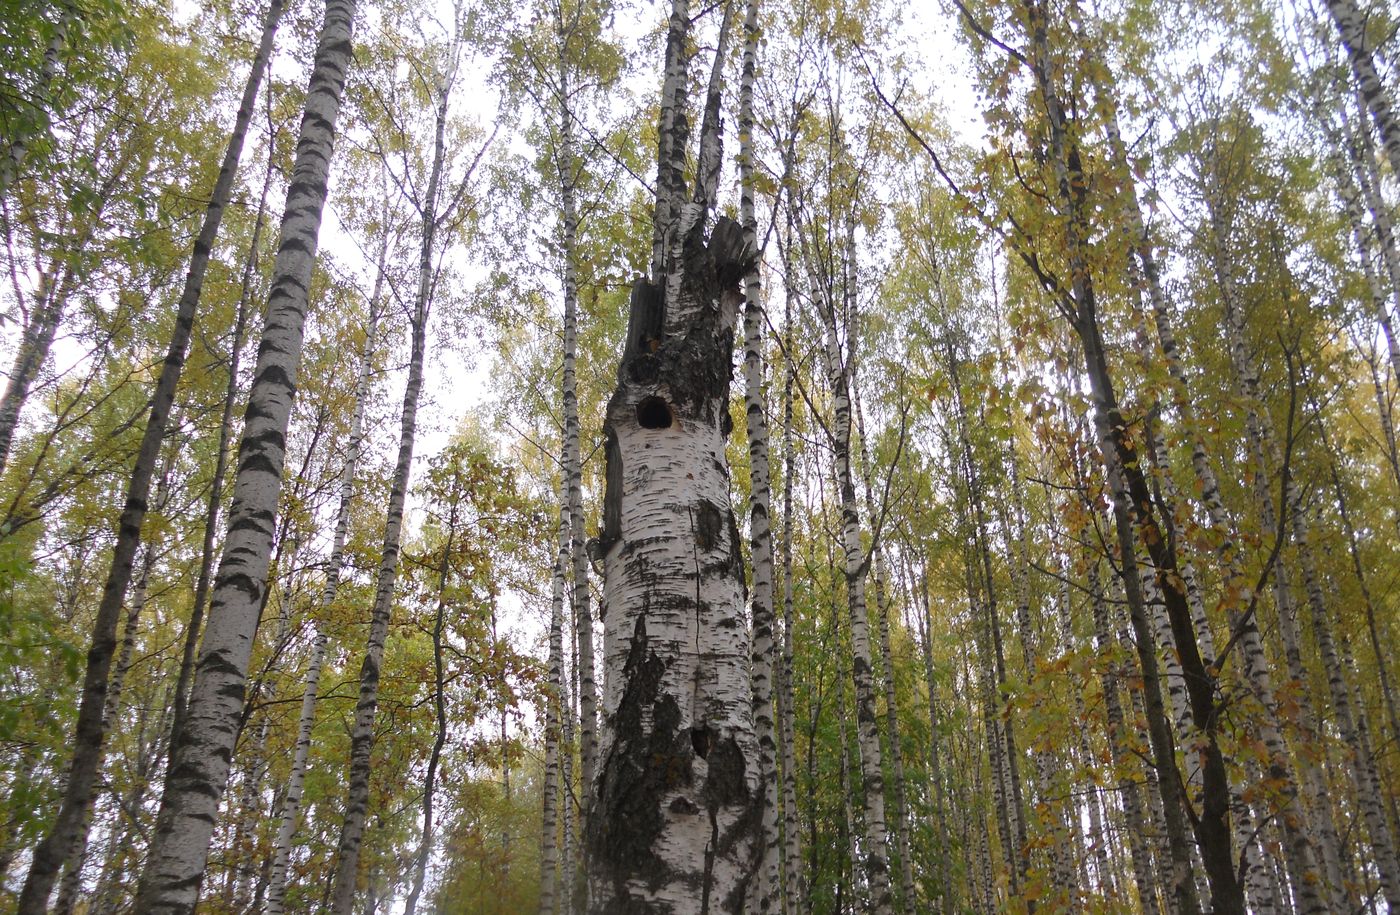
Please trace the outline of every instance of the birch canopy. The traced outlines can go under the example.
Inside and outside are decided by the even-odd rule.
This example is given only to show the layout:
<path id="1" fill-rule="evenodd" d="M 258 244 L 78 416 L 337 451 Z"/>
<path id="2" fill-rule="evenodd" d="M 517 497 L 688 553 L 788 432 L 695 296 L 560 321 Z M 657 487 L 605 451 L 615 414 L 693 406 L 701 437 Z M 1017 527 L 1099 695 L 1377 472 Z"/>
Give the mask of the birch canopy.
<path id="1" fill-rule="evenodd" d="M 0 915 L 516 915 L 1048 915 L 1381 915 L 1400 911 L 1400 341 L 1400 12 L 1382 0 L 1103 0 L 523 0 L 333 0 L 306 6 L 275 0 L 0 0 Z"/>

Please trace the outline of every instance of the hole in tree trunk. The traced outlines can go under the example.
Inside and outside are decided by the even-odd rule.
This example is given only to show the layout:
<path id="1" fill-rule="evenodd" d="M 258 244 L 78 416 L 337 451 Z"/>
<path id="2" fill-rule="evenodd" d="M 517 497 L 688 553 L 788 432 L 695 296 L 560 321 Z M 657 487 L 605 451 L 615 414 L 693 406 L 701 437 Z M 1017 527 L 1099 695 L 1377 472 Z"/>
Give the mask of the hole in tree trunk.
<path id="1" fill-rule="evenodd" d="M 707 728 L 703 727 L 691 728 L 691 738 L 694 752 L 696 756 L 702 759 L 706 758 L 710 747 L 710 734 Z"/>
<path id="2" fill-rule="evenodd" d="M 671 427 L 673 423 L 673 416 L 670 406 L 659 396 L 649 396 L 641 401 L 637 406 L 637 417 L 640 427 L 647 429 L 663 429 Z"/>

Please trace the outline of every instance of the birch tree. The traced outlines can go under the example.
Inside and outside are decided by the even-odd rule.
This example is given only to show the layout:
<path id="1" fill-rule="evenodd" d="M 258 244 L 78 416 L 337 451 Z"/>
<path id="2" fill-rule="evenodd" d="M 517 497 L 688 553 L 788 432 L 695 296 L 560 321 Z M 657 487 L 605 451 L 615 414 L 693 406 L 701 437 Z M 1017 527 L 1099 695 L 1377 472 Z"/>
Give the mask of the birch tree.
<path id="1" fill-rule="evenodd" d="M 18 910 L 27 915 L 44 911 L 60 867 L 72 848 L 86 841 L 84 834 L 93 786 L 101 765 L 105 736 L 104 711 L 120 613 L 125 601 L 142 532 L 150 487 L 190 342 L 203 283 L 222 218 L 231 195 L 242 151 L 283 8 L 281 0 L 271 0 L 228 144 L 192 254 L 182 293 L 176 307 L 176 324 L 152 398 L 146 426 L 117 525 L 118 536 L 94 625 L 65 796 L 52 828 L 36 848 Z"/>
<path id="2" fill-rule="evenodd" d="M 672 0 L 667 32 L 658 142 L 658 168 L 651 274 L 633 285 L 627 339 L 605 421 L 607 480 L 602 529 L 595 551 L 604 564 L 605 684 L 599 764 L 587 823 L 591 912 L 636 907 L 668 912 L 742 911 L 761 858 L 761 784 L 748 673 L 748 641 L 743 626 L 744 579 L 737 525 L 730 507 L 725 445 L 728 434 L 729 358 L 742 297 L 737 287 L 757 258 L 740 225 L 722 217 L 710 225 L 721 165 L 720 108 L 732 6 L 726 2 L 703 106 L 694 185 L 688 186 L 684 167 L 689 128 L 687 93 L 692 21 L 687 0 Z"/>
<path id="3" fill-rule="evenodd" d="M 198 897 L 218 803 L 226 783 L 237 733 L 251 648 L 266 587 L 274 518 L 281 485 L 286 433 L 300 359 L 308 289 L 315 258 L 339 106 L 351 54 L 351 35 L 355 2 L 328 2 L 311 75 L 259 352 L 239 455 L 229 527 L 191 693 L 186 727 L 172 758 L 174 773 L 162 799 L 160 821 L 137 897 L 137 909 L 154 913 L 192 912 Z"/>
<path id="4" fill-rule="evenodd" d="M 484 145 L 454 186 L 448 170 L 452 164 L 447 145 L 450 100 L 467 40 L 465 12 L 460 5 L 454 6 L 451 37 L 441 51 L 442 59 L 431 94 L 433 105 L 433 144 L 422 196 L 409 199 L 419 218 L 419 252 L 416 289 L 410 322 L 411 350 L 401 410 L 399 445 L 386 512 L 384 532 L 367 643 L 361 666 L 359 692 L 353 729 L 345 817 L 340 836 L 331 910 L 336 915 L 349 915 L 357 885 L 359 852 L 368 815 L 371 767 L 382 660 L 392 611 L 399 568 L 404 510 L 412 465 L 427 343 L 427 326 L 441 259 L 439 238 L 446 242 L 463 217 L 471 174 L 486 149 Z M 406 188 L 414 183 L 407 170 L 400 179 Z"/>

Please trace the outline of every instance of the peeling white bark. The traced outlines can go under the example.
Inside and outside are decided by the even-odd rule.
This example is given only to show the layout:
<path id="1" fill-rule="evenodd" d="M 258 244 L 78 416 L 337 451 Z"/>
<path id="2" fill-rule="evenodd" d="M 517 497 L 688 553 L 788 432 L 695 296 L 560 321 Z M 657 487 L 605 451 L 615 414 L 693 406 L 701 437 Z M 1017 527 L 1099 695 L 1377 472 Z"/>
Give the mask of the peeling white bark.
<path id="1" fill-rule="evenodd" d="M 728 431 L 729 361 L 740 298 L 734 287 L 756 257 L 737 224 L 721 218 L 707 241 L 696 231 L 687 236 L 685 256 L 665 266 L 682 277 L 654 285 L 642 279 L 634 288 L 628 340 L 619 369 L 619 385 L 606 411 L 607 494 L 599 548 L 605 566 L 605 684 L 598 774 L 589 822 L 590 911 L 605 912 L 633 905 L 664 913 L 741 912 L 758 865 L 760 849 L 761 788 L 748 673 L 748 640 L 743 620 L 744 583 L 724 450 Z M 679 289 L 676 298 L 667 298 L 662 289 Z"/>

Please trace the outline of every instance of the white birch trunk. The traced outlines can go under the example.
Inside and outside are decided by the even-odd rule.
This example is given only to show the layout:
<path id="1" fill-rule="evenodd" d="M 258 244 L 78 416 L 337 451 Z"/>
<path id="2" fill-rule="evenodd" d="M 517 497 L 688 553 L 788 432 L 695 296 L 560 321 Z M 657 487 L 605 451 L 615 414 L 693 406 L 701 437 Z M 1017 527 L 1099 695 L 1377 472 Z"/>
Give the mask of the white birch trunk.
<path id="1" fill-rule="evenodd" d="M 101 721 L 116 621 L 131 578 L 132 565 L 146 511 L 151 480 L 186 357 L 204 279 L 223 213 L 231 194 L 249 123 L 270 55 L 283 6 L 280 0 L 272 0 L 264 21 L 261 40 L 253 58 L 234 125 L 192 254 L 176 311 L 176 322 L 152 398 L 149 415 L 118 525 L 118 536 L 96 619 L 77 730 L 75 752 L 62 810 L 54 828 L 37 851 L 18 911 L 42 912 L 54 871 L 49 865 L 48 841 L 62 842 L 64 830 L 72 830 L 84 816 L 92 785 L 101 764 L 103 736 Z M 208 844 L 207 833 L 201 844 L 197 839 L 182 850 L 187 866 L 197 860 L 201 871 Z M 164 847 L 158 834 L 147 873 L 159 872 L 161 862 L 155 848 Z M 205 785 L 217 797 L 227 772 L 225 759 L 224 773 Z M 158 911 L 156 898 L 148 898 L 149 911 Z M 189 889 L 197 893 L 198 875 Z"/>
<path id="2" fill-rule="evenodd" d="M 571 531 L 568 506 L 567 483 L 561 483 L 559 495 L 559 519 L 557 549 L 551 580 L 551 609 L 547 671 L 547 700 L 545 730 L 545 762 L 542 813 L 541 884 L 539 911 L 543 915 L 555 915 L 561 883 L 568 896 L 568 880 L 560 881 L 559 852 L 559 797 L 562 786 L 566 805 L 568 801 L 568 789 L 560 783 L 561 732 L 563 717 L 573 712 L 564 705 L 563 644 L 563 613 L 565 580 L 570 559 Z"/>
<path id="3" fill-rule="evenodd" d="M 339 842 L 330 911 L 335 915 L 350 915 L 357 883 L 359 853 L 368 816 L 370 782 L 378 692 L 384 648 L 392 613 L 399 566 L 404 508 L 410 480 L 416 433 L 416 420 L 423 379 L 427 331 L 433 293 L 436 244 L 441 223 L 453 215 L 451 203 L 443 213 L 439 209 L 445 160 L 448 107 L 462 39 L 459 29 L 449 52 L 449 65 L 434 88 L 435 116 L 434 143 L 427 184 L 421 200 L 416 201 L 421 216 L 417 290 L 411 322 L 411 354 L 402 405 L 399 447 L 387 508 L 383 541 L 366 648 L 361 666 L 359 693 L 351 738 L 351 755 L 345 814 Z M 454 13 L 454 27 L 459 28 L 460 15 Z"/>
<path id="4" fill-rule="evenodd" d="M 756 257 L 737 224 L 721 218 L 706 243 L 698 228 L 687 237 L 684 259 L 666 262 L 666 270 L 683 275 L 660 284 L 637 281 L 616 391 L 606 411 L 607 492 L 599 550 L 605 568 L 605 685 L 599 767 L 588 831 L 591 912 L 606 912 L 633 906 L 669 913 L 741 911 L 761 856 L 761 785 L 748 674 L 748 641 L 743 622 L 744 582 L 724 451 L 728 430 L 729 361 L 740 296 L 735 287 Z M 680 288 L 679 297 L 667 298 L 664 288 Z"/>
<path id="5" fill-rule="evenodd" d="M 257 265 L 267 209 L 267 198 L 276 164 L 276 158 L 269 147 L 258 206 L 241 279 L 239 299 L 228 353 L 227 380 L 221 413 L 214 468 L 207 503 L 199 570 L 197 575 L 190 615 L 182 638 L 183 648 L 172 704 L 171 737 L 167 749 L 172 752 L 184 723 L 189 685 L 193 677 L 197 652 L 214 571 L 216 548 L 234 424 L 234 414 L 240 391 L 240 371 L 253 298 L 254 275 Z M 167 781 L 173 767 L 167 759 Z"/>
<path id="6" fill-rule="evenodd" d="M 737 524 L 730 506 L 725 446 L 732 425 L 728 412 L 732 351 L 740 301 L 738 282 L 754 268 L 757 256 L 741 225 L 721 217 L 705 237 L 721 160 L 720 77 L 732 7 L 726 6 L 705 106 L 694 193 L 682 212 L 671 208 L 684 188 L 686 45 L 690 25 L 687 0 L 673 0 L 668 40 L 658 163 L 658 194 L 652 276 L 636 280 L 616 389 L 605 411 L 606 498 L 596 553 L 604 563 L 604 670 L 603 724 L 587 828 L 590 912 L 645 911 L 661 913 L 742 912 L 762 859 L 762 787 L 748 667 L 749 646 L 743 618 L 745 583 Z"/>
<path id="7" fill-rule="evenodd" d="M 1269 754 L 1269 775 L 1283 800 L 1280 811 L 1286 840 L 1285 851 L 1300 912 L 1316 915 L 1325 910 L 1313 838 L 1297 798 L 1298 789 L 1287 747 L 1279 731 L 1277 704 L 1267 659 L 1255 620 L 1242 618 L 1254 589 L 1245 572 L 1240 550 L 1197 419 L 1173 327 L 1174 319 L 1160 280 L 1160 267 L 1143 217 L 1125 147 L 1114 116 L 1108 120 L 1107 133 L 1116 168 L 1126 181 L 1124 213 L 1128 238 L 1152 313 L 1158 346 L 1171 379 L 1171 400 L 1191 448 L 1191 466 L 1211 526 L 1219 538 L 1216 552 L 1222 567 L 1230 632 L 1240 634 L 1244 679 L 1264 707 L 1265 716 L 1256 726 Z M 1213 661 L 1216 653 L 1194 571 L 1189 562 L 1183 565 L 1183 576 L 1187 576 L 1187 590 L 1204 658 Z M 1182 501 L 1171 477 L 1165 447 L 1155 435 L 1151 441 L 1154 463 L 1163 470 L 1163 483 L 1173 506 Z M 1249 869 L 1256 888 L 1261 880 L 1256 863 Z M 1142 315 L 1139 333 L 1144 338 L 1148 335 L 1146 315 Z M 1139 343 L 1149 359 L 1150 344 L 1144 339 Z M 1232 804 L 1238 809 L 1243 802 L 1236 796 Z M 1232 785 L 1232 792 L 1238 796 L 1239 785 Z"/>
<path id="8" fill-rule="evenodd" d="M 52 104 L 51 89 L 59 68 L 60 58 L 67 42 L 68 34 L 74 24 L 78 22 L 79 6 L 72 2 L 60 2 L 56 4 L 61 11 L 46 45 L 37 81 L 32 90 L 27 93 L 24 103 L 39 108 Z M 0 154 L 0 196 L 4 195 L 19 176 L 30 151 L 32 138 L 23 131 L 11 131 L 8 145 Z M 0 450 L 0 471 L 4 467 L 8 441 L 6 447 Z"/>
<path id="9" fill-rule="evenodd" d="M 1355 0 L 1327 0 L 1327 8 L 1337 28 L 1357 82 L 1358 92 L 1370 113 L 1381 139 L 1383 149 L 1394 173 L 1400 176 L 1400 123 L 1397 119 L 1389 92 L 1375 66 L 1372 44 L 1366 32 L 1367 18 Z"/>
<path id="10" fill-rule="evenodd" d="M 364 416 L 369 394 L 381 307 L 381 298 L 389 246 L 389 233 L 387 225 L 379 254 L 374 285 L 368 306 L 369 312 L 365 341 L 358 369 L 354 406 L 349 427 L 345 462 L 341 472 L 339 501 L 331 550 L 326 563 L 326 580 L 320 596 L 319 606 L 322 616 L 329 612 L 336 598 L 344 565 L 344 549 L 348 536 L 355 481 L 364 437 Z M 319 684 L 329 640 L 318 622 L 313 622 L 312 650 L 305 677 L 296 738 L 286 791 L 279 813 L 279 825 L 274 844 L 266 906 L 266 915 L 282 915 L 285 908 L 285 896 L 292 843 L 297 829 L 319 693 Z"/>
<path id="11" fill-rule="evenodd" d="M 1118 784 L 1124 814 L 1128 821 L 1127 837 L 1132 870 L 1138 896 L 1144 915 L 1160 915 L 1161 911 L 1157 892 L 1158 886 L 1153 867 L 1151 850 L 1139 825 L 1148 822 L 1139 783 L 1128 772 L 1131 754 L 1118 685 L 1114 674 L 1106 667 L 1101 672 L 1100 681 L 1104 699 L 1110 754 L 1114 772 L 1119 773 Z M 1090 560 L 1088 576 L 1091 607 L 1099 653 L 1111 656 L 1112 638 L 1109 615 L 1100 584 L 1098 562 Z"/>
<path id="12" fill-rule="evenodd" d="M 764 389 L 763 328 L 765 318 L 758 261 L 743 279 L 745 302 L 743 318 L 743 374 L 750 477 L 749 519 L 753 588 L 751 596 L 751 681 L 753 716 L 763 790 L 762 831 L 762 860 L 752 910 L 765 913 L 781 907 L 781 896 L 778 778 L 773 699 L 774 641 L 774 555 L 771 525 L 771 495 L 767 403 Z M 753 98 L 758 46 L 758 0 L 750 0 L 745 4 L 743 61 L 739 98 L 739 136 L 740 220 L 748 247 L 758 251 L 754 190 Z"/>
<path id="13" fill-rule="evenodd" d="M 422 823 L 419 847 L 413 863 L 411 887 L 405 902 L 404 915 L 416 915 L 419 900 L 425 888 L 427 868 L 434 844 L 435 816 L 435 794 L 439 765 L 448 733 L 446 706 L 444 653 L 448 583 L 450 578 L 452 550 L 458 534 L 460 494 L 454 489 L 446 523 L 446 537 L 438 573 L 438 588 L 432 634 L 433 651 L 435 732 L 423 785 Z M 502 708 L 501 721 L 505 783 L 505 798 L 508 808 L 511 797 L 508 759 L 506 755 L 506 711 Z M 495 641 L 495 612 L 493 595 L 492 628 Z M 555 749 L 557 766 L 557 739 Z M 508 841 L 502 845 L 508 850 Z"/>
<path id="14" fill-rule="evenodd" d="M 787 915 L 807 915 L 807 896 L 799 832 L 796 787 L 797 764 L 795 752 L 793 674 L 794 631 L 793 537 L 793 478 L 797 471 L 793 442 L 793 366 L 785 365 L 783 411 L 783 532 L 782 536 L 783 604 L 782 654 L 779 681 L 780 738 L 781 744 L 783 789 L 784 911 Z M 791 329 L 792 291 L 788 289 L 785 298 L 785 328 Z"/>
<path id="15" fill-rule="evenodd" d="M 1361 747 L 1360 734 L 1362 709 L 1354 716 L 1351 690 L 1333 638 L 1331 609 L 1326 602 L 1310 541 L 1310 528 L 1304 496 L 1285 463 L 1285 455 L 1261 401 L 1259 374 L 1244 337 L 1244 321 L 1237 285 L 1224 249 L 1224 229 L 1215 221 L 1216 264 L 1225 312 L 1225 328 L 1237 389 L 1247 405 L 1246 422 L 1252 446 L 1260 462 L 1258 473 L 1263 481 L 1272 478 L 1271 466 L 1287 474 L 1282 492 L 1289 527 L 1301 570 L 1313 624 L 1314 636 L 1328 682 L 1337 728 L 1353 756 L 1348 770 L 1365 823 L 1379 877 L 1381 893 L 1392 908 L 1400 908 L 1400 870 L 1372 759 Z M 1261 508 L 1268 491 L 1261 490 Z"/>
<path id="16" fill-rule="evenodd" d="M 583 814 L 585 823 L 597 766 L 597 693 L 595 679 L 594 636 L 582 492 L 582 465 L 576 373 L 578 292 L 577 287 L 577 193 L 578 169 L 574 141 L 573 115 L 570 108 L 571 84 L 565 51 L 565 26 L 561 6 L 559 27 L 559 111 L 560 133 L 561 242 L 563 277 L 563 344 L 562 395 L 564 422 L 563 472 L 566 483 L 571 542 L 572 610 L 578 647 L 579 719 Z M 579 881 L 571 874 L 569 885 Z"/>
<path id="17" fill-rule="evenodd" d="M 850 396 L 850 366 L 844 361 L 838 337 L 835 303 L 827 299 L 819 302 L 825 329 L 825 355 L 833 399 L 833 444 L 835 451 L 835 481 L 841 502 L 842 533 L 852 652 L 852 675 L 855 689 L 856 731 L 863 785 L 865 845 L 863 866 L 870 885 L 870 910 L 878 915 L 887 915 L 895 910 L 890 877 L 887 827 L 885 817 L 883 760 L 879 736 L 866 593 L 867 564 L 862 539 L 851 457 L 852 411 Z"/>

